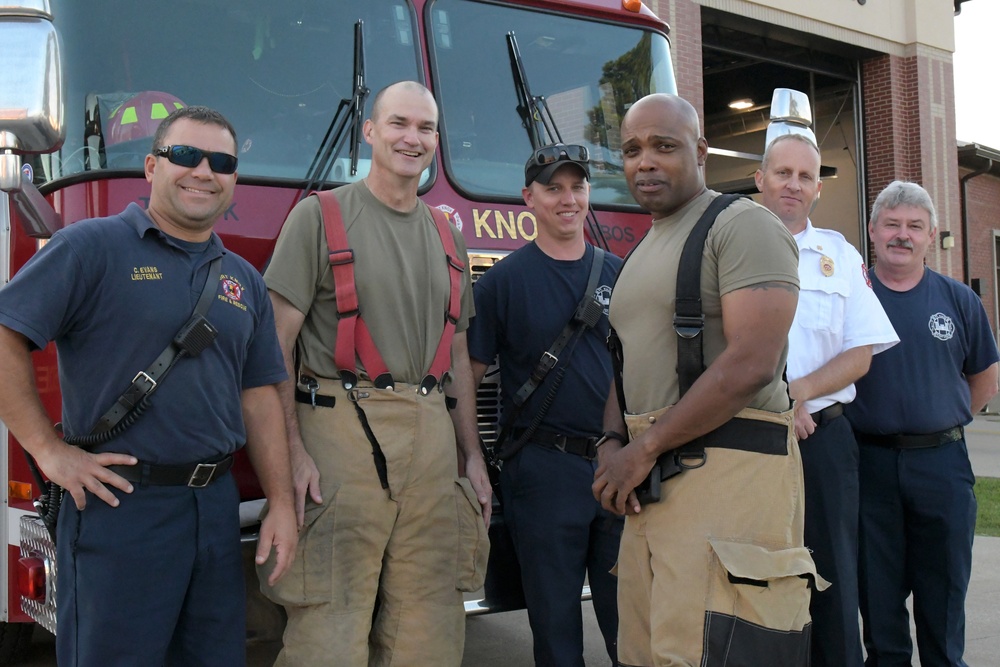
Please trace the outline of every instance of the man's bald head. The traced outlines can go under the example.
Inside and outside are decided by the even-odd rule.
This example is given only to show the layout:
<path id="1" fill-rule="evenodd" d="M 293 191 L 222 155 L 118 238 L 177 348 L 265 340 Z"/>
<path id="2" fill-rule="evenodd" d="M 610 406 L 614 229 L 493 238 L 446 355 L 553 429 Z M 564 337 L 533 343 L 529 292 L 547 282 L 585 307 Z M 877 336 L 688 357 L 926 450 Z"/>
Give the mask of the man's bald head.
<path id="1" fill-rule="evenodd" d="M 647 96 L 634 103 L 625 115 L 621 130 L 623 159 L 626 178 L 630 191 L 638 203 L 652 213 L 657 219 L 671 215 L 706 189 L 702 171 L 707 155 L 707 141 L 701 136 L 697 111 L 689 102 L 675 95 L 658 93 Z"/>

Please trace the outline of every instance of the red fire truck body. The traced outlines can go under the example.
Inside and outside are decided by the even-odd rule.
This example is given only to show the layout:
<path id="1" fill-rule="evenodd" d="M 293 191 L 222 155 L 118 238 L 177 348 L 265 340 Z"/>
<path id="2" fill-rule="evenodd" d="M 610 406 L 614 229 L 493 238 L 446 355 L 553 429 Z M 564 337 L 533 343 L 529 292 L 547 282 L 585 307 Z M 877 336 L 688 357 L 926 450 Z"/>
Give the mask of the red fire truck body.
<path id="1" fill-rule="evenodd" d="M 167 3 L 138 3 L 127 0 L 25 0 L 0 6 L 0 170 L 0 285 L 6 284 L 58 228 L 83 219 L 116 214 L 133 201 L 145 205 L 150 191 L 141 169 L 156 123 L 177 104 L 200 104 L 218 109 L 233 122 L 239 135 L 239 179 L 233 203 L 216 227 L 226 246 L 260 268 L 266 264 L 287 213 L 309 189 L 335 187 L 364 177 L 371 159 L 367 144 L 350 142 L 350 126 L 370 112 L 372 94 L 387 84 L 410 78 L 431 87 L 440 106 L 440 147 L 419 191 L 424 201 L 445 211 L 465 236 L 475 272 L 535 237 L 534 217 L 522 202 L 523 165 L 535 145 L 557 141 L 587 145 L 593 161 L 591 241 L 623 256 L 648 228 L 649 218 L 631 201 L 622 171 L 619 132 L 621 117 L 633 101 L 650 92 L 676 92 L 665 23 L 635 0 L 367 0 L 363 3 L 322 0 L 269 1 L 177 0 Z M 34 619 L 54 630 L 52 575 L 55 565 L 42 531 L 26 536 L 22 524 L 36 522 L 32 501 L 39 493 L 19 445 L 0 422 L 8 500 L 2 516 L 8 539 L 0 558 L 3 610 L 0 628 L 0 665 L 23 642 Z M 61 404 L 56 353 L 52 345 L 34 355 L 38 391 L 54 423 L 59 419 Z M 492 566 L 485 598 L 467 603 L 469 613 L 500 610 L 517 604 L 503 598 L 503 565 Z M 489 377 L 479 395 L 481 430 L 489 441 L 499 408 L 495 381 Z M 235 469 L 245 501 L 262 496 L 246 461 Z M 344 140 L 332 146 L 334 119 L 346 116 Z"/>

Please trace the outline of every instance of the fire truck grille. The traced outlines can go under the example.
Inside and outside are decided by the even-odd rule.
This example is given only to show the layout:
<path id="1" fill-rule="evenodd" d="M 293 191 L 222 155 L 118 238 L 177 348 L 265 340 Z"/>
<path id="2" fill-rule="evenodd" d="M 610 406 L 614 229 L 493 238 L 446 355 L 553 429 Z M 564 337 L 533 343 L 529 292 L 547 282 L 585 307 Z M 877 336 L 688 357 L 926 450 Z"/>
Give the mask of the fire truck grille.
<path id="1" fill-rule="evenodd" d="M 501 412 L 501 401 L 499 379 L 499 367 L 494 362 L 488 369 L 478 389 L 477 396 L 477 418 L 480 436 L 487 445 L 493 445 L 499 433 L 498 425 Z M 504 256 L 505 253 L 470 253 L 469 258 L 473 282 Z"/>

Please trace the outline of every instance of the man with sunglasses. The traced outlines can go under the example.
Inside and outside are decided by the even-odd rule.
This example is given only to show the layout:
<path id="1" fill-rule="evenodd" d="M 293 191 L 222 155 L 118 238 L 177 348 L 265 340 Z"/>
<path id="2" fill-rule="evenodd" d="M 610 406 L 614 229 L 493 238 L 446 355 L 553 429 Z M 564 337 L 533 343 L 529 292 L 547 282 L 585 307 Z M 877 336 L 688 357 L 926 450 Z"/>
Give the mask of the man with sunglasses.
<path id="1" fill-rule="evenodd" d="M 477 386 L 495 357 L 499 357 L 504 422 L 500 482 L 504 519 L 510 531 L 521 572 L 524 594 L 533 635 L 535 665 L 566 667 L 583 665 L 583 634 L 580 595 L 585 576 L 589 576 L 594 608 L 612 664 L 616 664 L 617 604 L 616 580 L 610 572 L 616 560 L 623 519 L 601 508 L 590 492 L 596 465 L 596 445 L 601 435 L 603 407 L 611 377 L 611 359 L 607 349 L 607 300 L 622 260 L 606 252 L 596 261 L 596 249 L 585 241 L 584 224 L 589 211 L 589 156 L 585 146 L 558 144 L 537 149 L 525 164 L 524 202 L 534 214 L 537 237 L 489 269 L 475 284 L 476 315 L 469 328 L 469 347 Z M 595 321 L 579 329 L 558 354 L 558 360 L 520 408 L 515 407 L 514 398 L 536 371 L 539 361 L 578 313 L 578 304 L 587 299 L 596 302 Z M 600 272 L 592 293 L 587 292 L 592 269 Z"/>
<path id="2" fill-rule="evenodd" d="M 49 478 L 68 493 L 58 520 L 57 654 L 60 665 L 95 666 L 146 663 L 160 665 L 241 665 L 245 663 L 245 596 L 240 545 L 239 494 L 229 470 L 234 452 L 244 444 L 271 508 L 262 525 L 256 557 L 261 564 L 270 557 L 272 581 L 282 576 L 293 557 L 297 539 L 289 459 L 276 383 L 286 378 L 265 285 L 253 265 L 225 249 L 212 228 L 232 201 L 236 177 L 236 132 L 220 113 L 204 107 L 186 107 L 174 112 L 159 124 L 144 170 L 152 189 L 147 210 L 132 202 L 120 215 L 77 222 L 58 232 L 0 293 L 0 416 Z M 144 388 L 144 377 L 158 376 L 155 394 L 93 446 L 70 447 L 50 423 L 33 384 L 30 350 L 43 348 L 51 340 L 57 345 L 63 401 L 62 430 L 68 440 L 86 436 L 125 398 L 123 387 Z M 218 334 L 196 353 L 179 355 L 167 376 L 154 364 L 179 340 L 188 347 L 191 339 L 183 334 L 204 286 L 208 307 L 203 316 Z"/>
<path id="3" fill-rule="evenodd" d="M 475 399 L 465 333 L 474 308 L 468 259 L 461 233 L 446 221 L 438 220 L 417 195 L 422 172 L 430 165 L 437 145 L 438 108 L 431 92 L 417 82 L 396 83 L 377 93 L 362 132 L 373 153 L 367 178 L 298 203 L 286 220 L 265 277 L 275 309 L 279 337 L 290 374 L 297 355 L 296 381 L 281 385 L 292 457 L 302 549 L 290 575 L 266 592 L 289 612 L 279 666 L 399 664 L 458 666 L 462 658 L 465 626 L 461 591 L 482 585 L 468 574 L 476 554 L 486 555 L 485 533 L 492 493 L 478 440 Z M 433 372 L 440 349 L 450 372 L 438 378 Z"/>
<path id="4" fill-rule="evenodd" d="M 695 107 L 675 95 L 655 94 L 640 99 L 627 110 L 621 129 L 623 164 L 627 182 L 635 201 L 653 215 L 652 228 L 624 263 L 610 302 L 610 322 L 620 340 L 622 382 L 612 385 L 605 412 L 605 430 L 625 434 L 602 445 L 593 490 L 606 509 L 627 515 L 619 554 L 619 662 L 628 665 L 762 664 L 786 666 L 808 665 L 809 581 L 816 573 L 803 541 L 802 471 L 783 371 L 798 289 L 797 251 L 793 237 L 773 214 L 748 199 L 737 199 L 719 211 L 706 236 L 695 235 L 703 215 L 721 196 L 706 188 L 703 169 L 708 153 Z M 680 298 L 689 288 L 702 316 L 676 322 Z M 679 274 L 688 237 L 696 238 L 691 254 L 699 259 L 698 268 Z M 647 501 L 640 505 L 636 490 L 641 488 Z M 687 340 L 702 344 L 694 352 Z"/>

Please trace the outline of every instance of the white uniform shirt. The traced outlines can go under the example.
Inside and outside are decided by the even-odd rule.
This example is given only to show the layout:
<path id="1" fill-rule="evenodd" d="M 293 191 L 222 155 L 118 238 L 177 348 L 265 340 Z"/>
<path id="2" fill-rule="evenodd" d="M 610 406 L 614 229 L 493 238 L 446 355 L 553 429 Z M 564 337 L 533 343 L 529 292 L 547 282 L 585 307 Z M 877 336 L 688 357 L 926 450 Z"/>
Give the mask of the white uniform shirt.
<path id="1" fill-rule="evenodd" d="M 871 345 L 874 355 L 898 343 L 899 339 L 873 290 L 861 254 L 837 231 L 814 228 L 808 220 L 806 229 L 795 235 L 800 254 L 799 261 L 800 290 L 797 309 L 789 334 L 789 353 L 787 363 L 787 376 L 789 381 L 808 375 L 842 352 L 857 347 Z M 809 413 L 814 413 L 836 402 L 848 403 L 854 400 L 856 394 L 855 385 L 851 384 L 837 392 L 808 401 L 806 407 Z"/>

